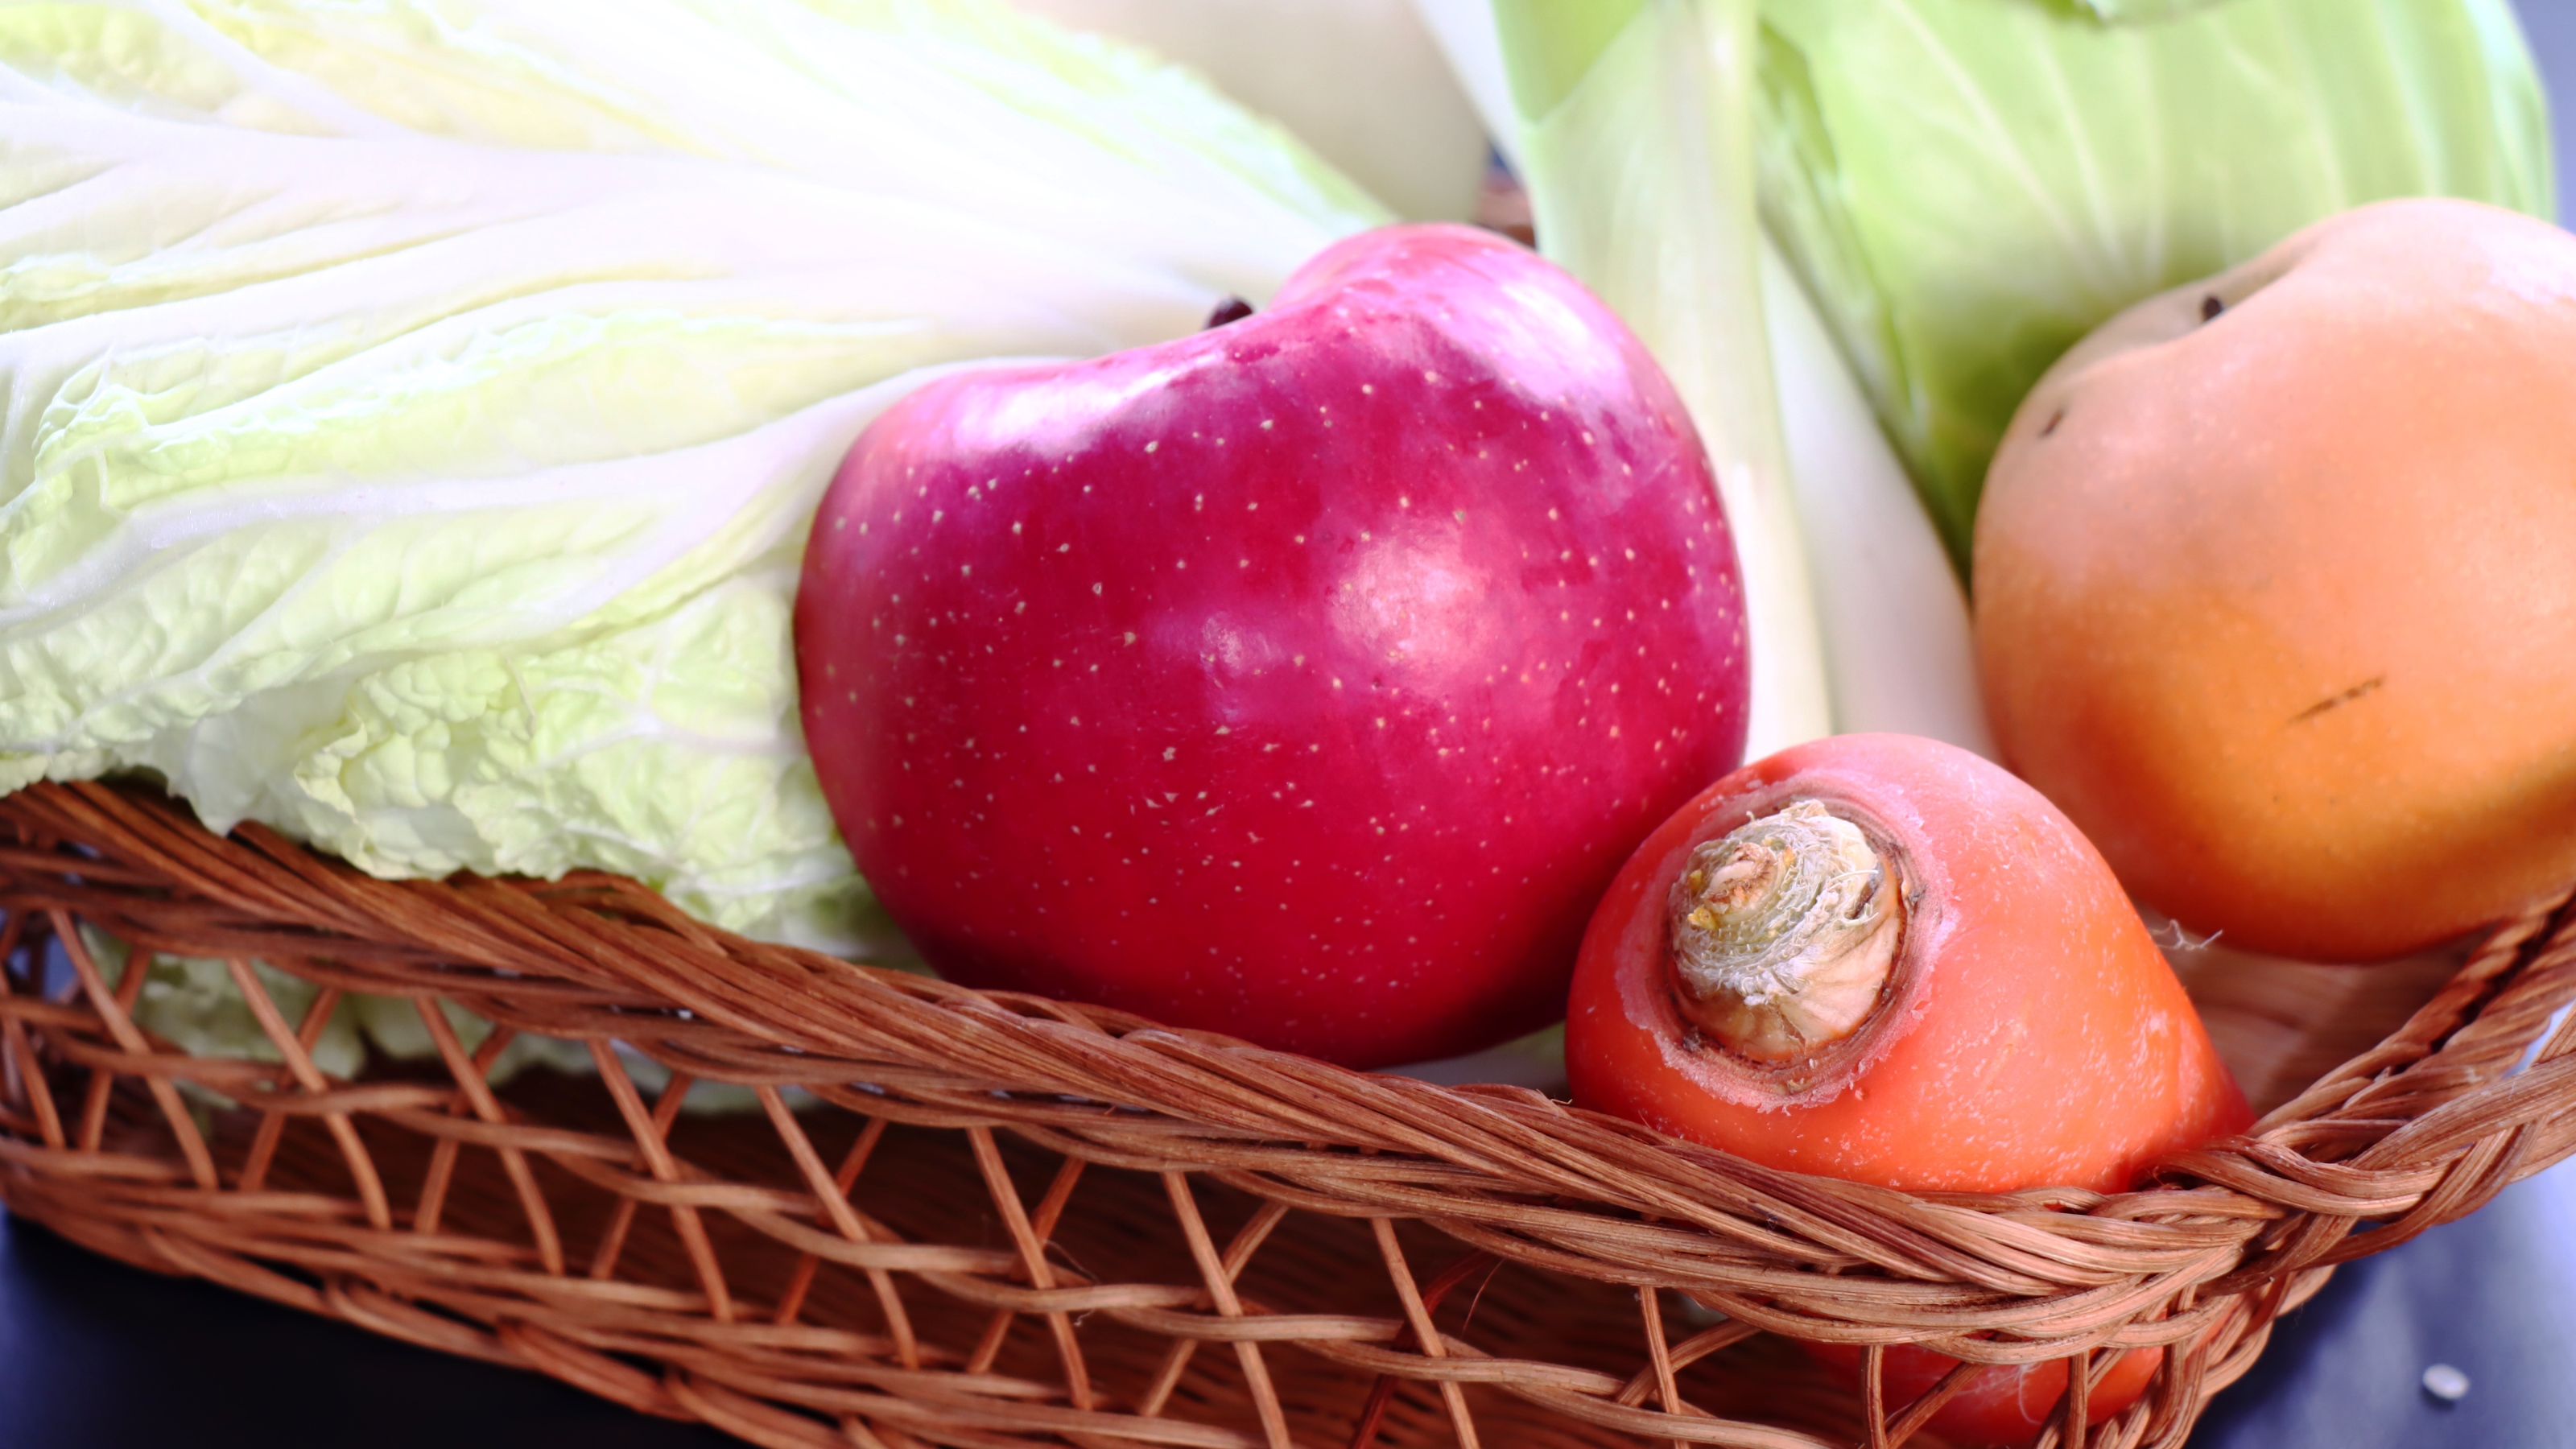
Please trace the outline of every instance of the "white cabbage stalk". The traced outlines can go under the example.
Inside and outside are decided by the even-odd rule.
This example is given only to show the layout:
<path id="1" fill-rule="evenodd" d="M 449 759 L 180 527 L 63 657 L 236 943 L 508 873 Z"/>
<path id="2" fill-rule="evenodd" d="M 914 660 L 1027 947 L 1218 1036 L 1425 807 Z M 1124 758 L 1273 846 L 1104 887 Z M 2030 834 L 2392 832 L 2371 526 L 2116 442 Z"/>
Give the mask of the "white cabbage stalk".
<path id="1" fill-rule="evenodd" d="M 1761 309 L 1751 127 L 1753 0 L 1495 0 L 1518 126 L 1518 147 L 1542 252 L 1578 277 L 1626 320 L 1669 374 L 1708 446 L 1743 577 L 1751 682 L 1747 751 L 1755 757 L 1832 731 L 1830 698 L 1805 550 L 1790 481 Z"/>
<path id="2" fill-rule="evenodd" d="M 1919 497 L 1816 307 L 1784 258 L 1766 237 L 1761 254 L 1761 285 L 1789 465 L 1812 568 L 1836 733 L 1894 732 L 1938 739 L 1993 759 L 1996 752 L 1983 707 L 1967 596 Z"/>
<path id="3" fill-rule="evenodd" d="M 1740 466 L 1726 501 L 1753 588 L 1757 571 L 1772 606 L 1753 620 L 1756 707 L 1767 727 L 1748 746 L 1754 756 L 1816 732 L 1821 709 L 1835 732 L 1888 731 L 1923 735 L 1992 755 L 1975 671 L 1968 604 L 1934 529 L 1854 376 L 1770 238 L 1753 230 L 1749 158 L 1737 152 L 1735 177 L 1681 178 L 1663 203 L 1676 210 L 1661 245 L 1682 250 L 1715 233 L 1719 243 L 1669 272 L 1642 265 L 1627 277 L 1642 332 L 1668 366 L 1667 347 L 1696 358 L 1714 402 L 1698 414 L 1724 469 L 1727 452 L 1755 457 L 1778 440 L 1779 481 L 1765 494 L 1758 470 Z M 1661 127 L 1677 132 L 1695 119 L 1677 111 L 1617 113 L 1596 102 L 1590 118 L 1551 121 L 1557 172 L 1590 170 L 1601 192 L 1586 195 L 1622 233 L 1646 226 L 1654 164 L 1672 164 L 1670 139 L 1659 152 L 1642 147 L 1632 130 Z M 1492 0 L 1415 0 L 1514 165 L 1529 134 L 1514 110 Z M 1705 49 L 1660 48 L 1663 101 L 1726 109 L 1750 106 L 1748 73 Z M 1627 53 L 1657 54 L 1648 25 L 1683 34 L 1678 0 L 1582 9 L 1574 18 L 1612 24 L 1627 9 L 1631 35 L 1611 30 Z M 1604 49 L 1583 86 L 1608 89 L 1607 67 L 1642 63 Z M 1743 337 L 1757 327 L 1768 369 L 1746 361 Z M 1757 250 L 1749 277 L 1736 250 L 1749 234 Z M 1715 357 L 1699 331 L 1716 334 L 1735 350 Z M 1730 429 L 1750 441 L 1720 452 L 1719 438 Z M 1626 170 L 1626 210 L 1615 179 Z M 1542 217 L 1541 248 L 1553 247 Z"/>
<path id="4" fill-rule="evenodd" d="M 1417 14 L 1437 42 L 1456 79 L 1476 109 L 1492 143 L 1517 175 L 1520 167 L 1518 115 L 1513 103 L 1492 0 L 1411 0 Z"/>
<path id="5" fill-rule="evenodd" d="M 1297 144 L 1177 70 L 979 0 L 376 0 L 129 0 L 84 6 L 0 5 L 0 783 L 154 771 L 217 829 L 257 818 L 389 877 L 603 868 L 636 876 L 708 921 L 768 938 L 856 950 L 875 928 L 798 736 L 788 620 L 806 521 L 840 454 L 873 413 L 934 369 L 1006 356 L 1097 354 L 1190 332 L 1225 293 L 1261 298 L 1312 251 L 1384 214 Z"/>
<path id="6" fill-rule="evenodd" d="M 1228 95 L 1280 123 L 1401 216 L 1415 220 L 1467 220 L 1475 213 L 1487 166 L 1487 128 L 1408 0 L 1011 0 L 1017 7 L 1075 28 L 1131 40 L 1203 73 Z"/>

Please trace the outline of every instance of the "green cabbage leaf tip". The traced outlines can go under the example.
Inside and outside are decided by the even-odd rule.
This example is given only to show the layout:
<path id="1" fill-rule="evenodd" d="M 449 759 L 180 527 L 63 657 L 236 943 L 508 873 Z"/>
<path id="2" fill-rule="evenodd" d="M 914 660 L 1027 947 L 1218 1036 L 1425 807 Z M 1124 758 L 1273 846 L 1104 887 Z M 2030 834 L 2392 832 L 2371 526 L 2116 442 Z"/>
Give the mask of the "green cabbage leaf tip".
<path id="1" fill-rule="evenodd" d="M 2374 200 L 2419 193 L 2474 198 L 2548 218 L 2554 213 L 2546 106 L 2508 0 L 1760 0 L 1758 163 L 1762 216 L 1819 302 L 1964 573 L 1976 503 L 1989 459 L 2023 394 L 2067 347 L 2129 303 L 2243 261 L 2316 219 Z"/>

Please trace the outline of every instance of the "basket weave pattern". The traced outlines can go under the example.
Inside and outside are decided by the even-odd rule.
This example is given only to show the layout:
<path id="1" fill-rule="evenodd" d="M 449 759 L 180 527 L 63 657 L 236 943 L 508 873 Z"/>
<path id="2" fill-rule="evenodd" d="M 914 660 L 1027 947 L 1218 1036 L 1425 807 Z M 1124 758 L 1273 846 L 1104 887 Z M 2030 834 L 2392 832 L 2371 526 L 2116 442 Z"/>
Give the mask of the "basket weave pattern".
<path id="1" fill-rule="evenodd" d="M 1091 1007 L 973 990 L 713 932 L 627 880 L 379 882 L 252 827 L 220 840 L 163 798 L 104 786 L 44 786 L 0 802 L 0 1197 L 12 1211 L 128 1262 L 209 1279 L 440 1349 L 541 1370 L 638 1408 L 796 1449 L 1165 1444 L 1241 1449 L 1348 1443 L 1824 1445 L 1930 1443 L 1921 1426 L 1963 1374 L 1910 1405 L 1883 1401 L 1880 1347 L 1912 1341 L 1975 1363 L 2059 1360 L 2093 1375 L 2132 1346 L 2168 1346 L 2153 1386 L 2132 1409 L 2087 1430 L 2070 1394 L 2044 1446 L 2180 1445 L 2207 1397 L 2248 1368 L 2279 1312 L 2312 1293 L 2332 1266 L 2456 1218 L 2576 1148 L 2576 1029 L 2542 1035 L 2576 991 L 2576 909 L 2557 901 L 2504 924 L 2403 1028 L 2228 1142 L 2177 1158 L 2143 1191 L 1921 1196 L 1771 1171 L 1525 1092 L 1364 1075 Z M 223 960 L 278 1060 L 192 1057 L 134 1024 L 141 969 L 111 980 L 77 926 L 147 949 Z M 326 1077 L 309 1052 L 345 992 L 411 999 L 440 1054 L 423 1068 Z M 586 1042 L 598 1080 L 486 1081 L 515 1033 Z M 1862 1393 L 1838 1392 L 1774 1335 L 1864 1345 Z M 695 1085 L 750 1086 L 761 1112 L 716 1120 L 678 1113 Z M 286 1019 L 252 961 L 321 987 L 300 1020 Z M 612 1041 L 670 1067 L 670 1084 L 648 1098 Z M 498 1025 L 469 1053 L 437 1002 Z M 187 1081 L 241 1105 L 209 1111 Z"/>

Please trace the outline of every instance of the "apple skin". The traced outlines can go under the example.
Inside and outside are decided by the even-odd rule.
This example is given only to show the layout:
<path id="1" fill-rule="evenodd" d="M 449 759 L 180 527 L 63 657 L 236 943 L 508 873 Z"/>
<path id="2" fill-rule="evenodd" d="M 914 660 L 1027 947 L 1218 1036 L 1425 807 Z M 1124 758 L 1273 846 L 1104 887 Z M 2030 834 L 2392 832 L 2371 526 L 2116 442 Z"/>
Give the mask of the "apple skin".
<path id="1" fill-rule="evenodd" d="M 1462 226 L 1410 226 L 1363 233 L 1312 258 L 1259 314 L 1179 340 L 1095 360 L 954 374 L 910 394 L 860 437 L 820 507 L 795 615 L 804 727 L 823 789 L 863 874 L 927 960 L 951 981 L 1093 1002 L 1361 1067 L 1471 1052 L 1557 1020 L 1588 912 L 1624 859 L 1657 822 L 1741 759 L 1748 690 L 1739 576 L 1708 460 L 1680 400 L 1632 334 L 1571 278 L 1516 245 Z"/>

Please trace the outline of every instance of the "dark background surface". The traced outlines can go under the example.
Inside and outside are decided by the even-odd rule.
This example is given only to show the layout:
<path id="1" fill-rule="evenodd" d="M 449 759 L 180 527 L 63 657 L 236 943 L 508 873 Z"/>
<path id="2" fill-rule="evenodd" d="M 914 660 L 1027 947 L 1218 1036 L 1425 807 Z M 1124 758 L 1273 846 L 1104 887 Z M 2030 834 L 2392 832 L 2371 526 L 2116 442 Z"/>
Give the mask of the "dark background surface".
<path id="1" fill-rule="evenodd" d="M 709 1430 L 645 1418 L 539 1376 L 437 1354 L 193 1281 L 162 1278 L 91 1256 L 44 1231 L 0 1216 L 0 1449 L 142 1449 L 256 1443 L 275 1446 L 367 1445 L 369 1449 L 718 1449 L 738 1442 Z M 2256 1371 L 2212 1406 L 2194 1449 L 2505 1449 L 2576 1444 L 2576 1162 L 2517 1186 L 2472 1218 L 2343 1269 L 2313 1303 L 2285 1323 Z M 2521 0 L 2526 28 L 2556 95 L 2571 98 L 2555 120 L 2561 197 L 2576 153 L 2576 0 Z M 2438 1362 L 2463 1370 L 2472 1388 L 2457 1404 L 2444 1404 L 2422 1390 L 2422 1372 Z"/>
<path id="2" fill-rule="evenodd" d="M 2570 179 L 2576 164 L 2576 0 L 2516 0 L 2515 6 L 2548 85 L 2553 103 L 2552 125 L 2561 221 L 2570 215 Z"/>

